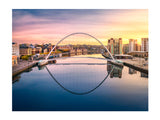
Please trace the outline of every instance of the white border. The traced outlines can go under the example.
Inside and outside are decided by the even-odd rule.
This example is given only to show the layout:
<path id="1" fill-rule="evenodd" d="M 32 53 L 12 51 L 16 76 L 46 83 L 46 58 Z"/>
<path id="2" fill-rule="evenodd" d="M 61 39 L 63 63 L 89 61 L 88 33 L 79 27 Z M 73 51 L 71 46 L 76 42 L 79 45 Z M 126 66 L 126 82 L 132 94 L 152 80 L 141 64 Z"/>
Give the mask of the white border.
<path id="1" fill-rule="evenodd" d="M 146 0 L 88 0 L 78 0 L 80 1 L 74 0 L 37 0 L 6 0 L 0 2 L 0 16 L 1 14 L 0 23 L 1 55 L 1 67 L 0 72 L 1 76 L 0 99 L 0 113 L 1 111 L 0 119 L 12 119 L 19 120 L 40 119 L 38 120 L 45 119 L 76 119 L 80 120 L 87 119 L 93 119 L 98 120 L 105 119 L 114 120 L 121 119 L 126 120 L 131 119 L 129 120 L 142 119 L 156 119 L 160 118 L 158 112 L 159 114 L 160 100 L 159 94 L 160 89 L 159 71 L 158 66 L 159 68 L 159 55 L 160 55 L 159 51 L 160 39 L 159 34 L 160 36 L 159 24 L 160 20 L 159 13 L 159 5 L 158 0 L 153 0 L 149 2 Z M 12 27 L 12 9 L 18 9 L 16 8 L 22 9 L 26 8 L 26 9 L 30 8 L 35 9 L 39 8 L 40 9 L 62 9 L 66 8 L 73 9 L 119 9 L 149 9 L 149 57 L 150 55 L 149 62 L 149 112 L 12 112 L 11 106 L 12 104 L 12 81 L 11 83 L 12 76 L 11 65 L 12 67 L 11 60 L 11 54 L 12 30 L 11 25 Z"/>

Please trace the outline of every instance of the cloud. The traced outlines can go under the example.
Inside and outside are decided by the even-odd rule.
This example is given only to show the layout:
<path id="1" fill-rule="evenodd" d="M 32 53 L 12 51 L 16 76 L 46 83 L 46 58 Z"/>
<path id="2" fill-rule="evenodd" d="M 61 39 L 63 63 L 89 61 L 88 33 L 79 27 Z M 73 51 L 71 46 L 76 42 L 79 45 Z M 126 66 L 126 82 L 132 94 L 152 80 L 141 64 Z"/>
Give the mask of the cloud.
<path id="1" fill-rule="evenodd" d="M 76 32 L 86 32 L 96 36 L 97 37 L 101 39 L 107 39 L 107 37 L 122 36 L 131 36 L 131 34 L 136 35 L 139 33 L 139 36 L 142 36 L 142 33 L 148 34 L 148 10 L 119 10 L 117 9 L 113 10 L 101 9 L 103 10 L 89 9 L 59 9 L 61 10 L 55 9 L 13 9 L 13 15 L 12 13 L 13 22 L 12 20 L 13 35 L 13 39 L 14 41 L 18 40 L 20 42 L 26 41 L 30 42 L 32 40 L 34 43 L 34 39 L 37 43 L 39 40 L 40 44 L 45 38 L 46 41 L 50 39 L 55 40 L 59 39 L 60 36 L 64 36 L 71 33 Z"/>

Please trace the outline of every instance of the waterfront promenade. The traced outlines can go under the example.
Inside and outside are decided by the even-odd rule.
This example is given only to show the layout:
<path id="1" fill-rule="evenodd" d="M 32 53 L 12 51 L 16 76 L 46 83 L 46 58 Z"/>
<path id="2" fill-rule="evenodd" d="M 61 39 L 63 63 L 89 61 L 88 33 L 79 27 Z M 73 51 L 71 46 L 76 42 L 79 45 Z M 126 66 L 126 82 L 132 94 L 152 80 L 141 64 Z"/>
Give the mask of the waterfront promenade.
<path id="1" fill-rule="evenodd" d="M 148 60 L 143 59 L 145 58 L 134 57 L 133 59 L 117 59 L 115 60 L 119 60 L 123 62 L 123 65 L 127 66 L 141 72 L 143 72 L 147 74 L 148 74 Z M 108 58 L 104 55 L 101 55 L 106 58 Z M 116 65 L 113 61 L 112 64 L 115 64 Z"/>
<path id="2" fill-rule="evenodd" d="M 12 76 L 14 76 L 20 73 L 29 68 L 33 67 L 35 65 L 37 65 L 35 64 L 39 61 L 29 61 L 31 62 L 27 61 L 23 60 L 24 61 L 20 61 L 17 65 L 12 66 Z"/>
<path id="3" fill-rule="evenodd" d="M 117 60 L 121 60 L 125 66 L 127 66 L 139 71 L 143 72 L 148 74 L 148 61 L 145 61 L 144 58 L 136 58 L 132 59 L 119 59 Z M 14 76 L 28 69 L 29 68 L 34 67 L 32 66 L 36 65 L 39 60 L 31 61 L 26 61 L 24 60 L 20 62 L 16 65 L 12 66 L 12 76 Z M 53 59 L 48 60 L 51 61 L 53 61 Z"/>
<path id="4" fill-rule="evenodd" d="M 148 74 L 148 60 L 146 61 L 145 62 L 144 58 L 136 58 L 132 59 L 119 59 L 124 62 L 123 63 L 123 64 L 136 70 L 144 72 Z"/>
<path id="5" fill-rule="evenodd" d="M 29 68 L 33 67 L 34 66 L 38 63 L 39 60 L 30 61 L 26 61 L 25 60 L 18 62 L 18 64 L 13 66 L 12 67 L 12 76 L 14 76 L 28 69 Z M 47 61 L 51 62 L 55 59 L 50 59 Z"/>

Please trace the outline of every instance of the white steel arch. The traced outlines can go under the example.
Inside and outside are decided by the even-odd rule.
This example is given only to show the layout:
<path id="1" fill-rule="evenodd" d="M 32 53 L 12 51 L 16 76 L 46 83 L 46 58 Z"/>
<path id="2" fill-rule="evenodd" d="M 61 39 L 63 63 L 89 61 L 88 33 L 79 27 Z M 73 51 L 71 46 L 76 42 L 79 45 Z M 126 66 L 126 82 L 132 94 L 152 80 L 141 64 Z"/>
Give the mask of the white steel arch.
<path id="1" fill-rule="evenodd" d="M 72 33 L 66 36 L 57 42 L 56 45 L 55 45 L 47 56 L 46 59 L 47 60 L 51 53 L 57 46 L 59 44 L 65 39 L 69 37 L 70 36 L 78 34 L 81 34 L 89 36 L 93 38 L 99 42 L 108 52 L 110 55 L 113 61 L 114 60 L 115 61 L 114 57 L 112 55 L 107 48 L 107 47 L 104 46 L 101 41 L 96 38 L 93 36 L 87 33 L 79 32 L 75 32 L 77 33 Z"/>

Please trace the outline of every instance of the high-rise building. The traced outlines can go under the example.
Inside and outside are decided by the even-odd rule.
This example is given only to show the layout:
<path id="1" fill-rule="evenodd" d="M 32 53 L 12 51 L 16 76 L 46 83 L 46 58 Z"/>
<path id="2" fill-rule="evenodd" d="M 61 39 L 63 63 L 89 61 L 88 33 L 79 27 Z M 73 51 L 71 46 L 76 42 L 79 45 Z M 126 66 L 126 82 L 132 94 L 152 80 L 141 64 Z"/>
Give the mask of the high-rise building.
<path id="1" fill-rule="evenodd" d="M 116 39 L 117 38 L 112 38 L 108 40 L 108 48 L 111 54 L 122 54 L 122 38 Z"/>
<path id="2" fill-rule="evenodd" d="M 129 51 L 129 44 L 123 44 L 123 54 L 127 54 Z"/>
<path id="3" fill-rule="evenodd" d="M 148 53 L 148 38 L 142 38 L 141 41 L 141 51 L 147 51 Z"/>
<path id="4" fill-rule="evenodd" d="M 140 51 L 141 51 L 141 45 L 138 44 L 137 39 L 129 39 L 129 52 Z"/>
<path id="5" fill-rule="evenodd" d="M 135 51 L 141 51 L 141 45 L 137 44 L 136 43 L 136 47 Z"/>
<path id="6" fill-rule="evenodd" d="M 129 39 L 129 52 L 137 51 L 136 50 L 137 40 L 135 39 Z"/>

